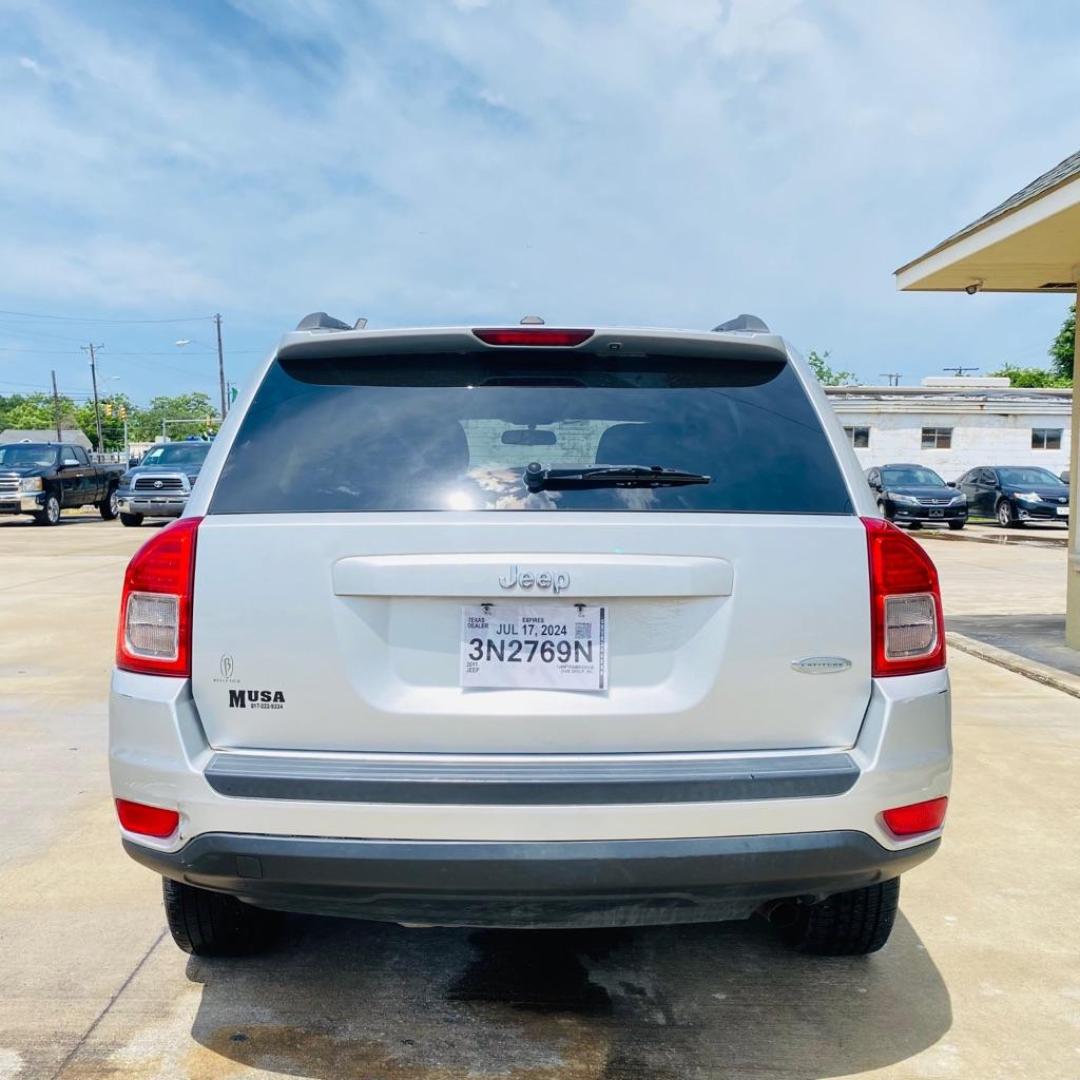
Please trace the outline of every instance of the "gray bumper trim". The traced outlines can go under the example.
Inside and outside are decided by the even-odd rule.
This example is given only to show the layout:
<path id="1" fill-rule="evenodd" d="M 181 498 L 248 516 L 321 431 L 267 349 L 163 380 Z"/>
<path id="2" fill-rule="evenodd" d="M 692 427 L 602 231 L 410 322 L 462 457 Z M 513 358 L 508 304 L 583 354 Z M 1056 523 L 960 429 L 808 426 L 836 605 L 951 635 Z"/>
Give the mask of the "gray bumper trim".
<path id="1" fill-rule="evenodd" d="M 938 847 L 939 839 L 898 851 L 887 850 L 862 831 L 656 840 L 517 842 L 385 841 L 212 833 L 196 837 L 177 853 L 165 853 L 125 840 L 124 847 L 134 859 L 167 877 L 238 896 L 249 903 L 285 910 L 448 925 L 499 926 L 608 925 L 619 922 L 658 923 L 746 917 L 766 901 L 796 897 L 815 899 L 893 878 L 928 858 Z"/>
<path id="2" fill-rule="evenodd" d="M 692 758 L 635 760 L 632 755 L 619 759 L 528 762 L 418 759 L 414 762 L 370 756 L 356 762 L 249 754 L 216 753 L 205 770 L 207 781 L 218 793 L 232 797 L 364 803 L 451 805 L 591 805 L 705 802 L 834 796 L 850 790 L 860 774 L 857 765 L 847 753 L 787 755 L 775 758 Z"/>

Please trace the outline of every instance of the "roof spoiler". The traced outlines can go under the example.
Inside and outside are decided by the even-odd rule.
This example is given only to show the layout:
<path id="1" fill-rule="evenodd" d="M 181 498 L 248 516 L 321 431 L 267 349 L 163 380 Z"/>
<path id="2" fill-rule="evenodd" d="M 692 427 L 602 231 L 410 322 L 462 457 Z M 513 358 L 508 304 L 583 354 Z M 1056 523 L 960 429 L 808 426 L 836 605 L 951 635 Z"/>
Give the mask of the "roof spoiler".
<path id="1" fill-rule="evenodd" d="M 360 330 L 366 328 L 367 318 L 361 318 L 352 326 L 322 311 L 309 314 L 300 320 L 296 328 L 297 331 L 337 331 Z"/>
<path id="2" fill-rule="evenodd" d="M 744 313 L 714 327 L 712 332 L 740 332 L 771 333 L 768 325 L 760 318 L 752 314 Z"/>

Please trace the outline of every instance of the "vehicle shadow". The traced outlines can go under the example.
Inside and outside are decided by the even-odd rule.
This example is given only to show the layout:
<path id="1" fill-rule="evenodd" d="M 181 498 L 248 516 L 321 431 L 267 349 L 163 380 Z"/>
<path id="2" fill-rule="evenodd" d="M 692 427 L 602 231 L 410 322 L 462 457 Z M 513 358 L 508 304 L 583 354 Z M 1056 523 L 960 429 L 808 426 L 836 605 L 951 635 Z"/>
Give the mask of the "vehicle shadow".
<path id="1" fill-rule="evenodd" d="M 950 996 L 940 974 L 914 929 L 901 914 L 887 949 L 870 958 L 820 959 L 789 953 L 763 922 L 586 931 L 484 931 L 421 929 L 335 919 L 292 918 L 283 942 L 270 954 L 242 961 L 189 960 L 186 976 L 204 987 L 191 1035 L 206 1054 L 248 1067 L 321 1080 L 376 1076 L 383 1080 L 447 1078 L 670 1080 L 739 1075 L 815 1080 L 885 1067 L 909 1058 L 934 1044 L 952 1025 Z"/>
<path id="2" fill-rule="evenodd" d="M 96 510 L 93 514 L 76 512 L 72 513 L 63 512 L 55 525 L 44 528 L 40 526 L 28 515 L 14 515 L 10 517 L 0 518 L 0 526 L 15 528 L 23 527 L 40 529 L 44 534 L 50 528 L 58 528 L 72 525 L 87 524 L 104 524 Z"/>

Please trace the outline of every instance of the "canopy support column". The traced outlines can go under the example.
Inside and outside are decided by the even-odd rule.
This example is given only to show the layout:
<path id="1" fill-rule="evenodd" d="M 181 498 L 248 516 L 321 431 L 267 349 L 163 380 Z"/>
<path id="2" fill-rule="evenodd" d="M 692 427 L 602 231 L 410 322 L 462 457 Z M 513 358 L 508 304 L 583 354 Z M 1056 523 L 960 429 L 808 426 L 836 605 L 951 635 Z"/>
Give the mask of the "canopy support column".
<path id="1" fill-rule="evenodd" d="M 1080 379 L 1080 334 L 1076 334 L 1074 345 L 1074 371 L 1072 397 L 1071 438 L 1069 459 L 1070 503 L 1066 601 L 1066 643 L 1074 648 L 1080 649 L 1080 547 L 1078 543 L 1077 511 L 1080 504 L 1076 494 L 1080 478 L 1077 467 L 1080 462 L 1080 399 L 1077 392 L 1077 386 Z M 1080 285 L 1078 285 L 1077 298 L 1077 307 L 1080 311 Z"/>

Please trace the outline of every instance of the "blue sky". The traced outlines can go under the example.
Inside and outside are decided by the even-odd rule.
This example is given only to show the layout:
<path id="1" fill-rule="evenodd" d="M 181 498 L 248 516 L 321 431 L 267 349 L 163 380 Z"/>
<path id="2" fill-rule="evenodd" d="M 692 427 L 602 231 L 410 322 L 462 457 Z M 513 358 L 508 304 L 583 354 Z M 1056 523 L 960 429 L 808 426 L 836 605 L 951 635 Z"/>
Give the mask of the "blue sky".
<path id="1" fill-rule="evenodd" d="M 89 373 L 80 342 L 101 342 L 105 383 L 137 399 L 194 388 L 215 391 L 212 312 L 223 312 L 228 375 L 241 381 L 280 333 L 312 309 L 386 325 L 513 322 L 530 311 L 562 324 L 638 324 L 707 327 L 743 310 L 759 314 L 803 350 L 818 348 L 865 381 L 899 370 L 908 384 L 947 365 L 1040 364 L 1067 306 L 1064 297 L 897 295 L 891 272 L 1080 147 L 1080 32 L 1073 3 L 905 2 L 762 0 L 408 0 L 244 0 L 167 4 L 4 1 L 0 8 L 0 309 L 113 321 L 205 317 L 181 323 L 47 321 L 0 314 L 0 393 L 46 386 L 53 367 L 64 390 L 86 393 Z"/>

